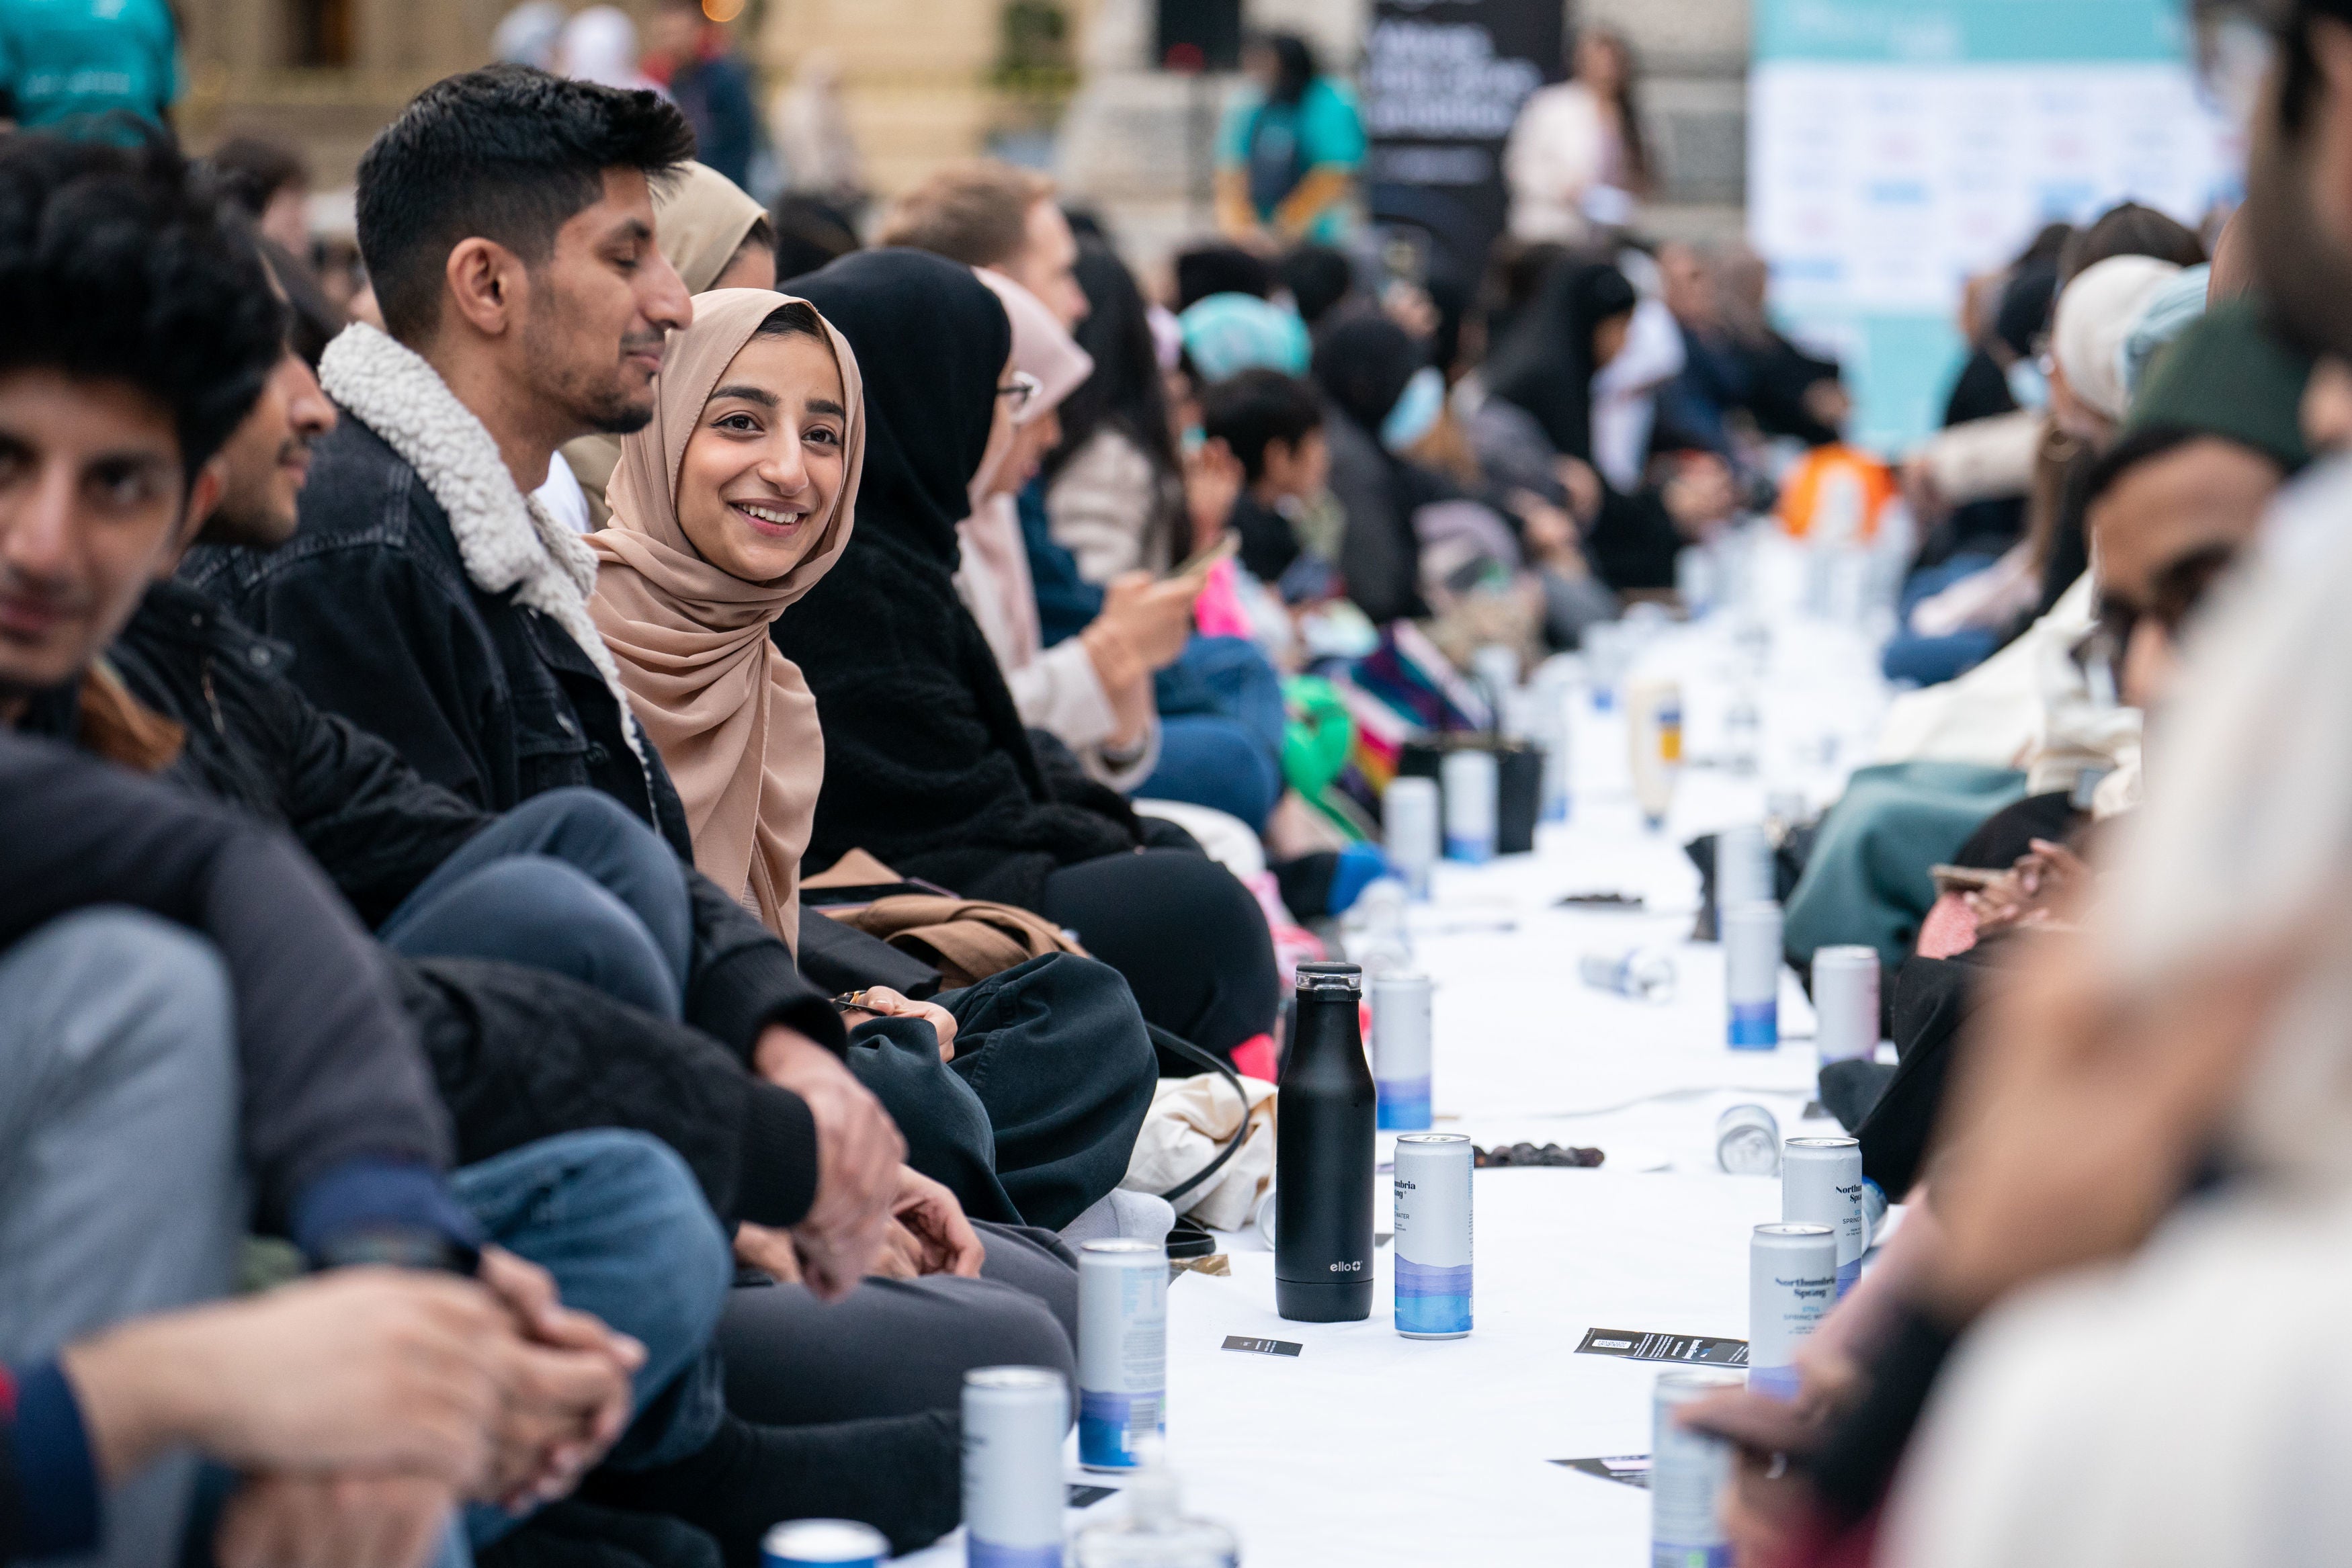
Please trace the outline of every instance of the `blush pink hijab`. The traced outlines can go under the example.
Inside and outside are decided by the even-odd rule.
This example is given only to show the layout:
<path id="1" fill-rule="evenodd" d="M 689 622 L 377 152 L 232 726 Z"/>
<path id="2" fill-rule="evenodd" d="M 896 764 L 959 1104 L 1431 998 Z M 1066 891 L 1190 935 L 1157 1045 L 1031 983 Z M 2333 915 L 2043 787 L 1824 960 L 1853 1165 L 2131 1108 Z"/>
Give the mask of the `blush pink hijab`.
<path id="1" fill-rule="evenodd" d="M 972 604 L 973 612 L 1005 669 L 1017 669 L 1039 656 L 1044 647 L 1034 583 L 1013 497 L 982 495 L 993 473 L 975 475 L 971 488 L 973 512 L 958 526 L 965 562 L 978 559 L 981 579 L 996 591 L 989 605 Z M 1000 298 L 1012 326 L 1012 368 L 1037 378 L 1039 392 L 1015 419 L 1024 426 L 1056 408 L 1091 376 L 1095 362 L 1043 302 L 1023 286 L 989 268 L 974 268 L 974 275 Z M 966 588 L 979 586 L 968 578 Z"/>
<path id="2" fill-rule="evenodd" d="M 827 322 L 824 327 L 841 376 L 847 419 L 843 488 L 807 553 L 791 571 L 774 581 L 748 583 L 702 558 L 677 522 L 677 488 L 683 455 L 713 389 L 762 322 L 790 298 L 766 290 L 726 289 L 697 297 L 693 325 L 669 340 L 651 423 L 625 439 L 609 491 L 611 524 L 587 539 L 601 562 L 592 611 L 640 720 L 670 772 L 685 809 L 698 868 L 754 911 L 772 932 L 797 948 L 797 883 L 823 775 L 823 739 L 814 698 L 799 669 L 775 647 L 767 633 L 776 618 L 818 582 L 840 558 L 849 538 L 865 446 L 862 382 L 851 346 Z"/>

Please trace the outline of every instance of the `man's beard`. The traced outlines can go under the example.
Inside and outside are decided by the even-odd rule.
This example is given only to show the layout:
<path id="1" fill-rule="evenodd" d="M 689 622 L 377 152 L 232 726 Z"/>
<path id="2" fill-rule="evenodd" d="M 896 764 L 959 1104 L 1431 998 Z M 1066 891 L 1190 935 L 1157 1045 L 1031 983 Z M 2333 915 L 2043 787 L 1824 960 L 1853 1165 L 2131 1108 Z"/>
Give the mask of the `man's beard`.
<path id="1" fill-rule="evenodd" d="M 543 392 L 561 413 L 566 424 L 582 433 L 624 435 L 641 430 L 651 422 L 655 405 L 650 389 L 633 396 L 624 386 L 622 355 L 660 343 L 660 336 L 625 339 L 612 356 L 594 368 L 575 363 L 565 351 L 573 335 L 568 322 L 536 317 L 525 331 L 524 347 L 530 363 L 541 370 Z"/>
<path id="2" fill-rule="evenodd" d="M 2315 350 L 2352 358 L 2352 255 L 2326 231 L 2312 207 L 2308 147 L 2288 147 L 2274 126 L 2258 134 L 2249 169 L 2246 207 L 2260 293 L 2279 328 Z"/>
<path id="3" fill-rule="evenodd" d="M 274 455 L 270 471 L 249 484 L 234 484 L 225 493 L 197 535 L 196 543 L 274 549 L 286 543 L 299 526 L 299 498 L 294 515 L 283 515 L 276 509 L 278 476 L 290 464 L 311 448 L 313 438 L 298 433 L 283 442 Z"/>

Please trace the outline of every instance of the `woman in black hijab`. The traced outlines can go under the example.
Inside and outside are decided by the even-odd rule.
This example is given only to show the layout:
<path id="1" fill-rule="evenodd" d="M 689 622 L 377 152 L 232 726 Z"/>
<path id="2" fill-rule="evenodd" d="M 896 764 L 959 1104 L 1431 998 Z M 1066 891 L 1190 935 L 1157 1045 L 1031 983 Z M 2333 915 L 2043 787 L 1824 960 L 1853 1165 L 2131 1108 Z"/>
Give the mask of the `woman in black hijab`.
<path id="1" fill-rule="evenodd" d="M 1513 574 L 1531 567 L 1545 596 L 1545 636 L 1553 646 L 1575 647 L 1584 625 L 1614 613 L 1614 605 L 1577 562 L 1570 572 L 1556 549 L 1547 549 L 1507 485 L 1473 480 L 1470 487 L 1396 451 L 1414 444 L 1416 427 L 1435 419 L 1443 402 L 1424 350 L 1386 316 L 1366 313 L 1347 318 L 1323 334 L 1312 369 L 1333 413 L 1324 425 L 1331 462 L 1329 486 L 1348 516 L 1338 560 L 1348 596 L 1375 622 L 1428 616 L 1424 580 L 1454 591 L 1491 575 L 1497 566 Z"/>
<path id="2" fill-rule="evenodd" d="M 1325 423 L 1330 457 L 1329 486 L 1347 515 L 1337 562 L 1349 597 L 1376 623 L 1431 614 L 1419 589 L 1419 547 L 1413 518 L 1418 507 L 1456 494 L 1442 478 L 1394 454 L 1382 441 L 1382 428 L 1425 358 L 1405 330 L 1384 316 L 1368 313 L 1349 318 L 1328 330 L 1313 354 L 1312 374 L 1339 417 Z"/>
<path id="3" fill-rule="evenodd" d="M 1579 519 L 1587 530 L 1586 553 L 1597 575 L 1617 591 L 1669 588 L 1675 584 L 1674 559 L 1685 540 L 1660 486 L 1648 486 L 1629 496 L 1608 485 L 1592 465 L 1592 381 L 1622 347 L 1639 296 L 1622 271 L 1607 263 L 1564 261 L 1554 268 L 1537 303 L 1517 320 L 1489 361 L 1484 379 L 1487 394 L 1525 410 L 1539 424 L 1557 455 L 1576 459 L 1592 473 L 1599 494 L 1598 511 Z"/>
<path id="4" fill-rule="evenodd" d="M 853 848 L 964 895 L 1026 907 L 1075 930 L 1088 951 L 1125 974 L 1147 1020 L 1221 1053 L 1271 1027 L 1279 992 L 1266 924 L 1253 897 L 1225 870 L 1193 851 L 1144 848 L 1147 830 L 1120 798 L 1071 768 L 1041 767 L 987 643 L 952 587 L 960 552 L 956 528 L 1012 387 L 1010 324 L 997 298 L 961 266 L 910 250 L 852 254 L 793 285 L 851 342 L 864 378 L 868 437 L 856 531 L 838 565 L 774 627 L 775 644 L 800 666 L 817 702 L 827 755 L 806 868 L 818 871 Z"/>

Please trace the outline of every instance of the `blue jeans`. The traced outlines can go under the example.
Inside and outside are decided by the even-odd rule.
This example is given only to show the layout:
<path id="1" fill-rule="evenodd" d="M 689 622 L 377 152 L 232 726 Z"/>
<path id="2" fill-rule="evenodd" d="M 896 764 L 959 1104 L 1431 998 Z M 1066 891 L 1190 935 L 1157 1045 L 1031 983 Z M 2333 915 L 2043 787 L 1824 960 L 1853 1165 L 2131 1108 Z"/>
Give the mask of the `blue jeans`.
<path id="1" fill-rule="evenodd" d="M 1286 718 L 1278 676 L 1257 647 L 1240 638 L 1194 636 L 1173 665 L 1160 673 L 1155 685 L 1162 732 L 1160 758 L 1153 772 L 1133 792 L 1140 798 L 1177 800 L 1223 810 L 1260 832 L 1283 788 L 1280 759 Z"/>
<path id="2" fill-rule="evenodd" d="M 1996 632 L 1989 628 L 1969 627 L 1946 635 L 1926 636 L 1909 631 L 1909 616 L 1918 602 L 1996 563 L 1994 557 L 1967 552 L 1911 574 L 1904 585 L 1899 602 L 1901 624 L 1882 653 L 1882 671 L 1889 680 L 1906 680 L 1925 687 L 1953 679 L 1990 656 L 2000 646 Z"/>
<path id="3" fill-rule="evenodd" d="M 620 1000 L 674 1020 L 680 1017 L 692 954 L 692 914 L 684 870 L 669 844 L 616 801 L 594 789 L 569 788 L 548 792 L 517 806 L 452 854 L 384 921 L 376 935 L 408 957 L 466 957 L 509 962 L 576 978 Z"/>
<path id="4" fill-rule="evenodd" d="M 123 1318 L 177 1309 L 228 1293 L 248 1202 L 239 1160 L 238 1061 L 232 986 L 216 952 L 197 936 L 142 911 L 95 905 L 59 917 L 0 950 L 0 1365 L 45 1362 L 64 1344 Z M 141 1568 L 172 1560 L 192 1502 L 198 1463 L 184 1449 L 106 1489 L 98 1555 L 79 1561 L 109 1568 Z"/>
<path id="5" fill-rule="evenodd" d="M 636 1417 L 604 1462 L 626 1469 L 671 1463 L 702 1448 L 717 1427 L 722 1405 L 717 1367 L 707 1350 L 732 1279 L 731 1248 L 684 1162 L 666 1145 L 643 1134 L 607 1129 L 550 1137 L 459 1170 L 451 1178 L 451 1189 L 495 1242 L 550 1270 L 564 1304 L 587 1312 L 645 1345 L 647 1357 L 633 1381 Z M 493 1542 L 517 1521 L 500 1508 L 476 1504 L 467 1511 L 467 1532 L 477 1548 Z"/>

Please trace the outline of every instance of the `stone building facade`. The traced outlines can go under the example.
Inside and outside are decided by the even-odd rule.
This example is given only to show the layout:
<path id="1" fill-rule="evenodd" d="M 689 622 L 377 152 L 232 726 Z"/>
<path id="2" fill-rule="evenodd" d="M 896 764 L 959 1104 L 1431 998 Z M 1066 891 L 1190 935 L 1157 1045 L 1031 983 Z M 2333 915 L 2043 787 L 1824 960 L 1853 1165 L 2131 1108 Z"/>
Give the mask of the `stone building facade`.
<path id="1" fill-rule="evenodd" d="M 236 131 L 259 131 L 288 138 L 309 152 L 323 188 L 346 183 L 366 141 L 422 85 L 487 58 L 491 31 L 511 0 L 181 0 L 191 91 L 181 110 L 182 125 L 196 147 Z M 875 190 L 886 195 L 911 185 L 940 162 L 1006 144 L 1044 151 L 1016 135 L 1040 106 L 1011 99 L 995 83 L 1003 44 L 1003 0 L 756 0 L 739 26 L 772 84 L 782 84 L 819 50 L 839 65 L 849 117 Z M 1099 205 L 1144 255 L 1204 225 L 1207 145 L 1231 78 L 1186 78 L 1153 68 L 1154 0 L 1057 0 L 1068 24 L 1077 85 L 1063 117 L 1057 163 L 1071 192 Z M 1632 40 L 1643 63 L 1645 119 L 1666 180 L 1650 225 L 1669 233 L 1725 234 L 1738 229 L 1742 185 L 1748 0 L 1564 0 L 1570 18 L 1617 27 Z M 1250 26 L 1295 28 L 1314 40 L 1333 68 L 1353 65 L 1364 32 L 1367 0 L 1245 0 Z"/>
<path id="2" fill-rule="evenodd" d="M 1207 224 L 1205 141 L 1230 83 L 1174 76 L 1150 68 L 1154 22 L 1152 0 L 1095 0 L 1082 43 L 1085 83 L 1063 128 L 1061 172 L 1073 193 L 1103 207 L 1130 247 L 1147 257 Z M 1645 214 L 1645 227 L 1670 236 L 1735 238 L 1742 224 L 1748 0 L 1564 0 L 1568 23 L 1611 26 L 1629 38 L 1641 63 L 1643 118 L 1664 183 Z M 1248 0 L 1247 17 L 1254 26 L 1290 28 L 1311 40 L 1329 68 L 1352 65 L 1361 49 L 1368 0 Z"/>

